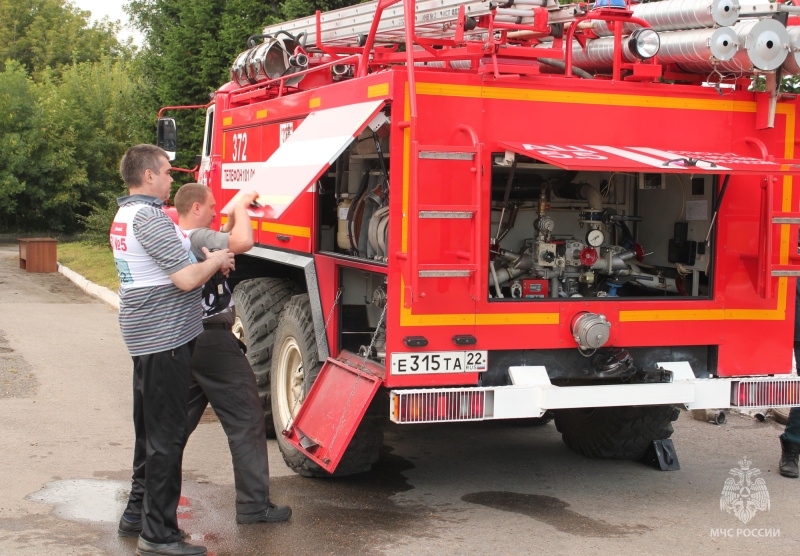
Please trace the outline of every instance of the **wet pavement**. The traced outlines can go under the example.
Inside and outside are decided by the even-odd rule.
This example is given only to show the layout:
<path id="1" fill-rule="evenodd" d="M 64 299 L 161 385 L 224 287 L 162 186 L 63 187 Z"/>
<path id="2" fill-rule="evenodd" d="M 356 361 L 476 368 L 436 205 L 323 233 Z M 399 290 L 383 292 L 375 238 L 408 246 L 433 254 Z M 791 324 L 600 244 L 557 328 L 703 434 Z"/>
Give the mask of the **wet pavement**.
<path id="1" fill-rule="evenodd" d="M 227 443 L 219 422 L 211 419 L 197 427 L 185 452 L 180 525 L 191 537 L 217 555 L 315 555 L 568 554 L 752 553 L 758 551 L 796 551 L 800 546 L 800 482 L 777 475 L 779 425 L 733 413 L 722 427 L 694 420 L 685 411 L 676 423 L 674 439 L 682 470 L 664 473 L 633 462 L 587 460 L 568 451 L 553 425 L 533 427 L 504 422 L 405 426 L 389 425 L 381 457 L 372 472 L 353 477 L 327 480 L 302 478 L 285 467 L 274 441 L 269 441 L 272 501 L 293 507 L 292 520 L 280 524 L 236 525 L 233 478 Z M 116 527 L 129 483 L 133 436 L 130 399 L 130 360 L 119 336 L 115 312 L 81 293 L 60 275 L 27 275 L 15 267 L 14 247 L 0 247 L 0 385 L 8 384 L 8 394 L 0 399 L 0 555 L 101 554 L 133 554 L 136 539 L 118 537 Z M 770 494 L 770 506 L 745 523 L 720 507 L 724 483 L 746 457 L 759 472 Z"/>

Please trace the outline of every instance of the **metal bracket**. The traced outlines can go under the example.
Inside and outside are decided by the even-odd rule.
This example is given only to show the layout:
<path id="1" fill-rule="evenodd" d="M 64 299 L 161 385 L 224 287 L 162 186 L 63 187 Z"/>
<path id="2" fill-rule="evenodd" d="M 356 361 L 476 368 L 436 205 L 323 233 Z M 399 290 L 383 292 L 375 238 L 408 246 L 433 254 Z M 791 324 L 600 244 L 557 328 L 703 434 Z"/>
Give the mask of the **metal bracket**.
<path id="1" fill-rule="evenodd" d="M 704 162 L 709 164 L 711 168 L 715 168 L 718 166 L 713 162 L 708 160 L 697 158 L 685 157 L 683 158 L 679 158 L 666 161 L 662 164 L 663 167 L 667 167 L 674 163 L 683 162 L 683 167 L 696 167 L 699 162 Z"/>

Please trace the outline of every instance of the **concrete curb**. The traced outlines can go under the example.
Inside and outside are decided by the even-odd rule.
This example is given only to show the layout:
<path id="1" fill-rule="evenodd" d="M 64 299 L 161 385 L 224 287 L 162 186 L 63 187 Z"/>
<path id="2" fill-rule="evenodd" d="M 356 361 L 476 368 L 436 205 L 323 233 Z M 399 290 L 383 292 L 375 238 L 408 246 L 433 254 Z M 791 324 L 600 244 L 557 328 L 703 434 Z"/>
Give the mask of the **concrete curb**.
<path id="1" fill-rule="evenodd" d="M 88 280 L 59 262 L 57 270 L 75 284 L 86 293 L 103 301 L 118 311 L 119 309 L 119 298 L 118 294 L 105 287 L 100 286 Z"/>

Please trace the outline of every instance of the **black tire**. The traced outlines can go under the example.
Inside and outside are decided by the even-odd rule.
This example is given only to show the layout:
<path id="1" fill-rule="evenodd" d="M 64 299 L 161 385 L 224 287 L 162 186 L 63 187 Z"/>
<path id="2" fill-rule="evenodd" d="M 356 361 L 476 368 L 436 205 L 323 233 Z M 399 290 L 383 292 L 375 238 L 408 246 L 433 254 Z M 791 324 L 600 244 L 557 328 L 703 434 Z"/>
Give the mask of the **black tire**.
<path id="1" fill-rule="evenodd" d="M 566 445 L 575 452 L 589 458 L 639 460 L 644 458 L 653 440 L 669 438 L 673 432 L 672 421 L 677 419 L 679 412 L 673 404 L 663 406 L 643 406 L 575 409 L 559 410 L 555 412 L 555 424 Z"/>
<path id="2" fill-rule="evenodd" d="M 241 324 L 244 337 L 243 341 L 247 347 L 247 357 L 255 375 L 265 419 L 266 436 L 271 439 L 276 436 L 272 415 L 270 380 L 271 361 L 275 330 L 278 325 L 280 314 L 284 306 L 296 291 L 294 283 L 285 278 L 257 278 L 239 282 L 233 293 L 236 310 L 237 319 Z"/>
<path id="3" fill-rule="evenodd" d="M 275 355 L 272 361 L 272 375 L 271 379 L 274 428 L 278 431 L 284 431 L 291 414 L 295 416 L 323 365 L 318 360 L 314 328 L 308 294 L 293 296 L 283 309 L 275 336 Z M 366 413 L 333 476 L 345 476 L 368 471 L 377 460 L 383 441 L 383 419 L 377 411 L 379 405 L 376 401 Z M 278 444 L 286 464 L 298 474 L 309 477 L 331 477 L 329 473 L 287 442 L 282 434 L 277 434 Z"/>

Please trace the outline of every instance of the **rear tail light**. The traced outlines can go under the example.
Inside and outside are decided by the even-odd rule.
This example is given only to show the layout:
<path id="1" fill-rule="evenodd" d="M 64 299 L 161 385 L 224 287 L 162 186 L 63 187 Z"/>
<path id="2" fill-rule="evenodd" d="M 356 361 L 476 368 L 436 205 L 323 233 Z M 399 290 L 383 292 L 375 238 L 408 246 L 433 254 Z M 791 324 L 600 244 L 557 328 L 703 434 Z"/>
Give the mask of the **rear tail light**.
<path id="1" fill-rule="evenodd" d="M 425 423 L 481 420 L 485 418 L 485 391 L 465 390 L 456 391 L 398 392 L 393 393 L 393 402 L 392 413 L 393 421 L 400 423 Z"/>
<path id="2" fill-rule="evenodd" d="M 738 407 L 747 407 L 754 408 L 769 407 L 796 406 L 800 404 L 800 378 L 786 378 L 788 379 L 744 380 L 735 384 L 732 394 L 731 405 Z"/>

